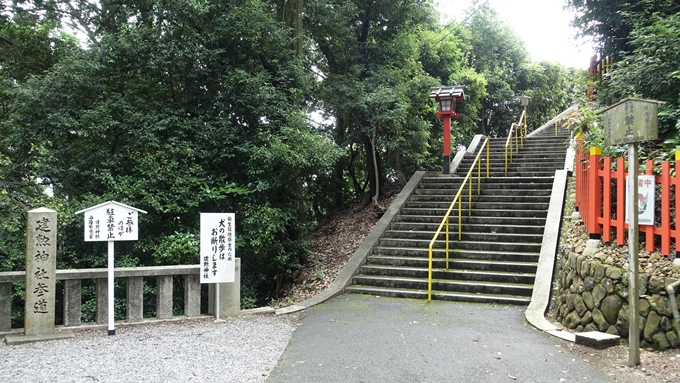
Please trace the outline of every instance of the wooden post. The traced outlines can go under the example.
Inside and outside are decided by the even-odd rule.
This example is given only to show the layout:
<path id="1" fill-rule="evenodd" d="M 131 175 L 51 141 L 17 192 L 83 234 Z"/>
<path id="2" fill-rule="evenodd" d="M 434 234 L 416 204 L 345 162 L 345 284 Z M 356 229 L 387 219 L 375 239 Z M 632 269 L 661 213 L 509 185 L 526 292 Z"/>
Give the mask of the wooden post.
<path id="1" fill-rule="evenodd" d="M 637 143 L 630 143 L 628 149 L 628 153 L 629 183 L 627 199 L 629 227 L 628 234 L 629 260 L 629 268 L 628 272 L 629 280 L 629 355 L 628 366 L 633 367 L 640 364 L 638 311 L 639 291 L 638 287 L 639 283 L 638 274 L 638 249 L 639 245 L 638 238 L 638 184 L 637 186 L 638 174 Z"/>
<path id="2" fill-rule="evenodd" d="M 675 151 L 675 164 L 674 168 L 675 170 L 675 174 L 673 178 L 676 186 L 674 196 L 674 204 L 676 213 L 680 207 L 680 174 L 678 173 L 680 170 L 680 151 Z M 676 227 L 675 233 L 675 237 L 674 239 L 676 247 L 676 257 L 679 252 L 678 250 L 680 243 L 680 230 Z"/>
<path id="3" fill-rule="evenodd" d="M 602 148 L 598 147 L 590 148 L 589 166 L 590 168 L 588 174 L 589 179 L 588 184 L 589 188 L 588 193 L 588 212 L 581 212 L 588 215 L 587 219 L 583 221 L 588 225 L 587 230 L 590 235 L 600 235 L 601 231 L 599 226 L 598 219 L 600 215 L 602 198 L 602 186 L 599 180 L 599 175 L 601 168 L 601 164 Z"/>
<path id="4" fill-rule="evenodd" d="M 646 250 L 648 252 L 654 252 L 655 248 L 655 233 L 654 235 L 655 227 L 653 222 L 651 225 L 643 225 L 645 234 Z M 654 160 L 647 160 L 645 163 L 645 175 L 654 175 L 653 164 L 654 166 Z M 653 193 L 651 197 L 653 201 L 656 198 L 655 193 Z M 655 178 L 655 182 L 658 186 L 658 182 L 656 182 L 656 176 Z"/>
<path id="5" fill-rule="evenodd" d="M 612 182 L 611 157 L 605 157 L 604 160 L 603 183 L 603 205 L 602 238 L 602 242 L 611 242 L 611 210 L 612 200 L 611 196 Z"/>
<path id="6" fill-rule="evenodd" d="M 668 256 L 670 253 L 671 232 L 670 227 L 671 223 L 670 219 L 671 203 L 670 205 L 671 195 L 670 191 L 671 189 L 670 166 L 670 161 L 665 161 L 662 163 L 661 200 L 661 244 L 662 254 Z"/>

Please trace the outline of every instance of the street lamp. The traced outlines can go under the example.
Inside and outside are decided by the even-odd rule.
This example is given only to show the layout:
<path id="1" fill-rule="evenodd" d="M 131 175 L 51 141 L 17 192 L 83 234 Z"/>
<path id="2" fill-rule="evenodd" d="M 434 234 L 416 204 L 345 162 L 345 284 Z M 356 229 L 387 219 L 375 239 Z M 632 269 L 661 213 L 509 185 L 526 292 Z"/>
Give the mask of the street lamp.
<path id="1" fill-rule="evenodd" d="M 524 135 L 526 135 L 526 131 L 527 125 L 526 120 L 527 122 L 527 112 L 526 112 L 530 97 L 525 95 L 521 97 L 521 105 L 523 106 L 524 110 Z"/>
<path id="2" fill-rule="evenodd" d="M 439 111 L 435 116 L 443 118 L 444 126 L 443 174 L 450 174 L 450 118 L 459 118 L 460 116 L 456 111 L 457 101 L 465 101 L 464 86 L 460 85 L 458 86 L 434 87 L 431 88 L 430 98 L 434 98 L 439 104 Z"/>
<path id="3" fill-rule="evenodd" d="M 521 104 L 526 110 L 526 108 L 528 105 L 530 97 L 528 96 L 522 96 L 521 99 Z"/>

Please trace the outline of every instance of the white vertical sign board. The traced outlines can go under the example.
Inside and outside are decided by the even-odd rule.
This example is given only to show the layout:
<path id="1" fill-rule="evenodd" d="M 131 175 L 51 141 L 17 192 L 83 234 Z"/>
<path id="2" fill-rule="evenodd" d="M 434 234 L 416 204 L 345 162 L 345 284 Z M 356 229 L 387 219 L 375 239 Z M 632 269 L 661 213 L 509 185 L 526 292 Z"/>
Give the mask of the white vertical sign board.
<path id="1" fill-rule="evenodd" d="M 638 221 L 639 225 L 654 225 L 655 213 L 655 175 L 638 175 Z M 629 223 L 629 203 L 626 203 L 626 223 Z M 626 184 L 627 196 L 629 193 L 629 176 L 626 179 Z"/>
<path id="2" fill-rule="evenodd" d="M 104 241 L 108 242 L 108 335 L 115 335 L 114 317 L 114 241 L 133 241 L 138 240 L 138 212 L 146 214 L 145 211 L 120 203 L 114 201 L 110 201 L 76 212 L 75 214 L 85 213 L 84 238 L 85 242 L 91 242 Z"/>
<path id="3" fill-rule="evenodd" d="M 200 283 L 227 283 L 235 281 L 235 213 L 200 213 L 200 246 L 201 272 Z"/>

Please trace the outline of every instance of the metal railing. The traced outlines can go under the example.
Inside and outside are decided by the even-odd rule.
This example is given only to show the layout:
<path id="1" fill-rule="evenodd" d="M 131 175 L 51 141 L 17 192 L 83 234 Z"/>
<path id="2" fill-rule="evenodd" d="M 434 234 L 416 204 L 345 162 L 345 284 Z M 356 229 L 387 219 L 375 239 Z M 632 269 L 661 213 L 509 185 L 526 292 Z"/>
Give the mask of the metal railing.
<path id="1" fill-rule="evenodd" d="M 446 242 L 445 246 L 446 264 L 446 269 L 449 269 L 449 218 L 457 202 L 458 202 L 458 240 L 462 240 L 462 194 L 466 185 L 469 182 L 468 214 L 471 215 L 472 209 L 472 197 L 473 183 L 472 173 L 477 166 L 477 194 L 481 194 L 481 169 L 480 158 L 486 147 L 486 177 L 489 178 L 490 148 L 490 140 L 486 138 L 459 189 L 429 245 L 428 282 L 428 301 L 431 301 L 432 289 L 433 255 L 433 247 L 443 228 L 446 227 Z"/>
<path id="2" fill-rule="evenodd" d="M 524 146 L 524 139 L 527 135 L 526 111 L 525 109 L 520 117 L 519 122 L 512 124 L 508 136 L 505 147 L 505 175 L 507 178 L 508 172 L 508 168 L 509 164 L 512 160 L 513 152 L 519 153 L 519 148 Z"/>

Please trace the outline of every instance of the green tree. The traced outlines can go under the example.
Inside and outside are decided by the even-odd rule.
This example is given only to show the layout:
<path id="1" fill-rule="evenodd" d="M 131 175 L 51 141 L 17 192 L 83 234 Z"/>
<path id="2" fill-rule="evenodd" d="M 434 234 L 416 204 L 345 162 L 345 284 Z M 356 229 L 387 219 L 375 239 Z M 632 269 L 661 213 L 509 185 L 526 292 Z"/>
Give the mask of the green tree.
<path id="1" fill-rule="evenodd" d="M 191 239 L 198 231 L 198 212 L 236 211 L 240 239 L 238 251 L 250 280 L 257 284 L 263 302 L 304 262 L 308 191 L 318 173 L 335 160 L 336 147 L 322 134 L 310 127 L 306 118 L 306 99 L 312 80 L 292 46 L 288 28 L 276 19 L 275 8 L 264 2 L 225 1 L 213 3 L 143 1 L 123 4 L 101 3 L 102 10 L 92 20 L 93 41 L 87 49 L 62 60 L 43 76 L 36 76 L 15 92 L 17 112 L 11 114 L 9 138 L 26 161 L 37 163 L 36 175 L 52 186 L 55 198 L 68 201 L 75 209 L 112 199 L 139 207 L 151 213 L 141 219 L 141 241 L 121 247 L 121 254 L 133 263 L 152 264 L 169 261 L 192 263 L 199 261 L 194 251 L 167 256 L 166 249 L 192 249 Z M 70 221 L 62 257 L 81 267 L 95 266 L 99 260 L 79 258 L 95 249 L 80 242 L 82 222 L 76 217 Z"/>
<path id="2" fill-rule="evenodd" d="M 468 19 L 467 26 L 470 32 L 470 41 L 471 49 L 467 54 L 468 65 L 485 78 L 487 83 L 486 95 L 480 104 L 478 133 L 493 136 L 505 136 L 512 123 L 518 120 L 521 113 L 519 85 L 522 68 L 528 64 L 528 54 L 521 39 L 501 20 L 493 9 L 486 6 L 477 9 Z"/>
<path id="3" fill-rule="evenodd" d="M 51 69 L 57 62 L 78 49 L 75 39 L 61 32 L 56 23 L 38 18 L 30 14 L 0 15 L 0 141 L 0 217 L 0 270 L 18 270 L 24 268 L 25 246 L 25 211 L 45 205 L 60 211 L 62 204 L 52 201 L 44 194 L 45 188 L 36 170 L 41 162 L 36 158 L 25 158 L 17 154 L 16 143 L 9 138 L 13 127 L 7 122 L 16 110 L 15 93 L 29 78 L 40 75 Z M 28 149 L 34 153 L 39 153 L 42 147 L 35 145 Z"/>
<path id="4" fill-rule="evenodd" d="M 670 16 L 658 15 L 653 21 L 645 20 L 645 26 L 638 27 L 633 30 L 630 37 L 630 44 L 632 51 L 615 63 L 614 68 L 604 90 L 601 94 L 601 102 L 608 104 L 626 97 L 638 97 L 663 101 L 668 104 L 661 107 L 659 113 L 659 132 L 666 142 L 666 146 L 672 149 L 680 148 L 680 97 L 678 91 L 680 84 L 680 12 Z"/>
<path id="5" fill-rule="evenodd" d="M 549 120 L 569 107 L 574 101 L 570 92 L 576 71 L 575 69 L 568 69 L 558 63 L 542 61 L 544 62 L 533 63 L 521 68 L 519 79 L 519 89 L 527 96 L 531 97 L 527 109 L 529 130 L 536 129 Z"/>
<path id="6" fill-rule="evenodd" d="M 678 12 L 680 5 L 676 0 L 643 0 L 639 1 L 611 0 L 588 1 L 584 0 L 567 0 L 567 8 L 576 14 L 571 24 L 579 30 L 578 36 L 591 38 L 603 56 L 613 56 L 616 60 L 634 48 L 629 44 L 632 31 L 637 27 L 649 25 L 652 20 L 660 15 L 665 16 Z"/>
<path id="7" fill-rule="evenodd" d="M 321 0 L 306 2 L 303 24 L 312 42 L 311 57 L 320 77 L 318 94 L 319 106 L 335 122 L 331 129 L 336 142 L 347 152 L 335 165 L 334 184 L 334 206 L 339 206 L 351 194 L 362 194 L 368 186 L 368 196 L 375 200 L 380 193 L 387 178 L 396 178 L 402 182 L 415 170 L 440 164 L 442 139 L 440 124 L 434 116 L 434 103 L 428 99 L 428 89 L 453 79 L 453 74 L 461 68 L 462 49 L 458 45 L 460 39 L 449 31 L 440 31 L 431 2 L 415 1 L 339 1 Z"/>

